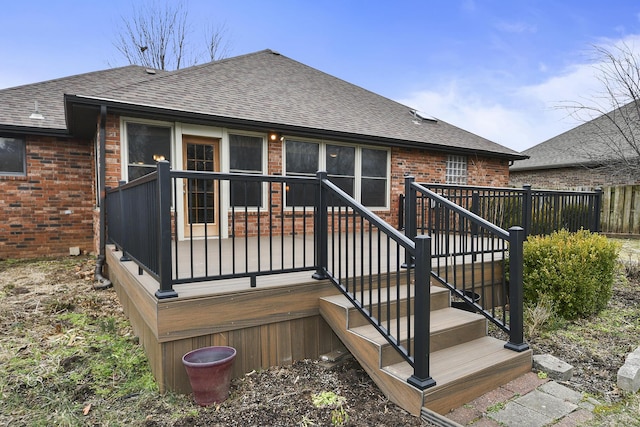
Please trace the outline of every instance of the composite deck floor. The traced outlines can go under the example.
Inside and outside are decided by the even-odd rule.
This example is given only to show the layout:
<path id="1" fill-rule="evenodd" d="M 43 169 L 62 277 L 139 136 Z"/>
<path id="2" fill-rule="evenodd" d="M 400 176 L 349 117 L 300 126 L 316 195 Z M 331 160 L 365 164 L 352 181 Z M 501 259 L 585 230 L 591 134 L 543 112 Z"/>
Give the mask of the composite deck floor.
<path id="1" fill-rule="evenodd" d="M 314 236 L 310 234 L 298 234 L 294 236 L 219 238 L 185 240 L 172 242 L 172 277 L 184 283 L 173 285 L 179 297 L 223 293 L 249 289 L 251 282 L 250 276 L 255 274 L 255 282 L 258 288 L 311 282 L 315 264 L 315 247 Z M 336 278 L 371 276 L 404 271 L 405 250 L 382 234 L 374 232 L 350 234 L 330 235 L 328 239 L 328 268 Z M 444 256 L 432 259 L 432 266 L 451 266 L 501 259 L 503 254 L 498 250 L 505 245 L 495 240 L 457 235 L 446 238 L 432 238 L 432 253 L 484 251 L 483 255 L 471 256 Z M 157 282 L 145 274 L 145 285 L 157 289 Z M 272 270 L 288 272 L 283 274 L 269 274 Z M 137 268 L 131 265 L 132 272 Z M 231 274 L 239 277 L 229 278 Z M 219 275 L 227 278 L 218 279 Z"/>

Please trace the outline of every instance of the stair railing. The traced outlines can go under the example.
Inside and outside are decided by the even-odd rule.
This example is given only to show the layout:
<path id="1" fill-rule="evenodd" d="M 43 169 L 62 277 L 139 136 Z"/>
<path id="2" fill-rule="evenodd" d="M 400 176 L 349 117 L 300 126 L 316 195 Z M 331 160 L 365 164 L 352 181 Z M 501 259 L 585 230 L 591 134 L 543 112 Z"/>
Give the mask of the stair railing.
<path id="1" fill-rule="evenodd" d="M 510 336 L 504 347 L 520 352 L 530 348 L 524 340 L 523 325 L 523 293 L 522 286 L 523 264 L 523 243 L 526 235 L 523 228 L 515 226 L 506 231 L 434 192 L 415 182 L 414 177 L 405 177 L 405 234 L 413 238 L 423 235 L 431 236 L 431 277 L 450 290 L 454 300 L 452 306 L 480 313 Z"/>
<path id="2" fill-rule="evenodd" d="M 430 286 L 430 236 L 419 236 L 414 242 L 388 224 L 328 179 L 326 172 L 318 172 L 317 177 L 320 183 L 317 189 L 316 242 L 317 270 L 313 277 L 329 279 L 367 320 L 414 369 L 414 374 L 406 381 L 422 390 L 432 386 L 436 383 L 429 374 Z M 411 257 L 414 268 L 405 268 L 405 254 Z"/>

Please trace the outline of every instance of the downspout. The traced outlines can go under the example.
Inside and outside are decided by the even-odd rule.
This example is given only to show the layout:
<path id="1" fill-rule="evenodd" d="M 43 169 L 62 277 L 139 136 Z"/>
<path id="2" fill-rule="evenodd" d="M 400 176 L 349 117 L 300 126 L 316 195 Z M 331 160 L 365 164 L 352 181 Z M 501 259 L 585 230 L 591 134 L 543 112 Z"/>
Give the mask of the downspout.
<path id="1" fill-rule="evenodd" d="M 106 162 L 105 158 L 106 152 L 106 121 L 107 109 L 105 105 L 100 106 L 99 146 L 99 160 L 98 164 L 99 196 L 99 252 L 94 273 L 94 278 L 97 283 L 92 287 L 97 290 L 106 289 L 112 286 L 112 282 L 102 275 L 103 267 L 106 259 L 105 252 L 106 243 L 105 216 L 105 196 Z"/>

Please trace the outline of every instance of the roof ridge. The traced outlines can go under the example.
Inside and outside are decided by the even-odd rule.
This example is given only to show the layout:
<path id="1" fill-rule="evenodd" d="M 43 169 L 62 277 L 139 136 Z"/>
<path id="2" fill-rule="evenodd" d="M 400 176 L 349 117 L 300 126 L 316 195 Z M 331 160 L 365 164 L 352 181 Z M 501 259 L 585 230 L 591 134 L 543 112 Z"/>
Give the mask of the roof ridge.
<path id="1" fill-rule="evenodd" d="M 188 67 L 178 69 L 169 71 L 161 70 L 165 72 L 162 75 L 156 76 L 153 81 L 172 77 L 176 75 L 182 74 L 211 65 L 222 63 L 254 55 L 270 52 L 275 53 L 275 52 L 269 49 L 263 49 L 263 50 L 222 59 L 210 61 L 205 63 L 193 65 Z M 103 94 L 118 89 L 123 89 L 129 86 L 140 84 L 142 81 L 137 81 L 118 86 L 114 86 L 98 92 L 93 92 L 92 96 L 102 95 Z M 142 68 L 148 68 L 147 66 Z M 147 82 L 147 79 L 143 80 Z"/>

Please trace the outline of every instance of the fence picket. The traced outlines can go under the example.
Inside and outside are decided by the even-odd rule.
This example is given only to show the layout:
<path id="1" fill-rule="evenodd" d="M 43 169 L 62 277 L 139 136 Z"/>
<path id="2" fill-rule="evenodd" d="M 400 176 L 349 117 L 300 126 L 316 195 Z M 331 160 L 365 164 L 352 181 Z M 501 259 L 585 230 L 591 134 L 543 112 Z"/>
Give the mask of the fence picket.
<path id="1" fill-rule="evenodd" d="M 640 185 L 635 185 L 637 186 L 633 186 L 633 190 L 632 195 L 634 200 L 631 206 L 633 206 L 633 210 L 630 214 L 632 226 L 630 231 L 635 234 L 640 234 Z"/>
<path id="2" fill-rule="evenodd" d="M 603 188 L 602 215 L 601 214 L 602 228 L 602 232 L 616 234 L 640 234 L 640 185 L 626 185 L 622 186 L 612 186 Z"/>

